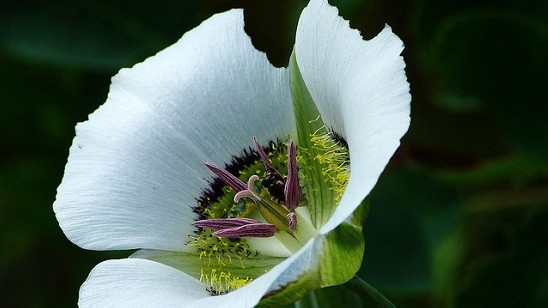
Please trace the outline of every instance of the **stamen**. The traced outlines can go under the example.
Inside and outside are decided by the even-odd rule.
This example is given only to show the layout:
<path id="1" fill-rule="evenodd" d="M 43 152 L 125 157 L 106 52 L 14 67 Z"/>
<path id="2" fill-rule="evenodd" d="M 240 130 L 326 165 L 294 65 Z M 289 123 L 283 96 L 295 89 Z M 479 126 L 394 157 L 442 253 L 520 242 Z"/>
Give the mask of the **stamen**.
<path id="1" fill-rule="evenodd" d="M 232 228 L 224 229 L 214 232 L 213 235 L 216 236 L 232 238 L 241 238 L 248 237 L 261 238 L 265 238 L 274 236 L 277 231 L 276 226 L 268 223 L 254 223 Z"/>
<path id="2" fill-rule="evenodd" d="M 194 226 L 202 228 L 208 228 L 218 230 L 231 228 L 251 224 L 259 223 L 260 222 L 253 219 L 247 218 L 216 218 L 212 219 L 208 219 L 195 221 L 193 224 Z"/>
<path id="3" fill-rule="evenodd" d="M 261 238 L 274 236 L 277 231 L 277 227 L 269 223 L 264 223 L 253 219 L 245 218 L 216 218 L 214 219 L 200 220 L 193 223 L 195 226 L 205 228 L 216 230 L 212 235 L 220 237 L 240 238 L 247 237 L 257 237 Z"/>
<path id="4" fill-rule="evenodd" d="M 239 191 L 246 190 L 246 184 L 242 181 L 227 171 L 218 167 L 213 164 L 209 163 L 205 163 L 205 165 L 228 185 L 236 191 L 238 192 Z"/>
<path id="5" fill-rule="evenodd" d="M 254 142 L 258 153 L 262 161 L 265 166 L 267 172 L 274 172 L 280 174 L 270 161 L 270 160 L 264 150 L 260 145 L 257 138 L 254 135 L 253 140 Z"/>
<path id="6" fill-rule="evenodd" d="M 297 166 L 296 150 L 295 145 L 293 140 L 290 140 L 288 148 L 288 163 L 287 161 L 288 174 L 285 185 L 284 189 L 285 203 L 287 208 L 291 211 L 295 210 L 298 206 L 301 199 L 301 187 L 299 182 Z"/>

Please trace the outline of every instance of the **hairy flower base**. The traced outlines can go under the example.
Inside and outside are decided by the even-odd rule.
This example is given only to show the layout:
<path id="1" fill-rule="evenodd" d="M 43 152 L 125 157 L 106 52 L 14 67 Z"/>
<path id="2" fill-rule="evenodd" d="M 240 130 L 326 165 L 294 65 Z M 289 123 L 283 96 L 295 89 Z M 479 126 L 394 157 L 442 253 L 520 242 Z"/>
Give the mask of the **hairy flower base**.
<path id="1" fill-rule="evenodd" d="M 217 295 L 232 291 L 248 283 L 252 278 L 248 276 L 239 276 L 234 273 L 233 259 L 243 259 L 252 256 L 260 258 L 260 252 L 252 250 L 247 237 L 257 238 L 274 236 L 292 255 L 305 245 L 308 240 L 318 234 L 317 228 L 313 224 L 307 210 L 306 189 L 306 180 L 298 170 L 304 168 L 311 164 L 321 164 L 323 169 L 322 175 L 330 190 L 337 194 L 339 200 L 349 179 L 348 152 L 343 139 L 337 140 L 333 134 L 322 128 L 309 137 L 314 149 L 297 148 L 292 141 L 279 143 L 276 147 L 271 141 L 270 146 L 263 148 L 255 137 L 256 151 L 246 151 L 253 159 L 243 157 L 234 160 L 248 162 L 228 171 L 208 163 L 207 167 L 215 173 L 224 185 L 220 190 L 212 187 L 203 194 L 208 198 L 201 198 L 197 207 L 204 218 L 193 223 L 200 230 L 194 235 L 190 236 L 187 244 L 198 249 L 201 258 L 208 260 L 200 275 L 200 279 L 211 294 Z M 212 191 L 221 191 L 220 195 L 211 195 Z M 213 180 L 212 185 L 219 185 L 219 180 Z M 211 259 L 217 264 L 212 267 Z M 303 205 L 304 209 L 296 208 Z M 205 270 L 211 274 L 204 274 Z M 276 188 L 281 185 L 281 189 Z"/>

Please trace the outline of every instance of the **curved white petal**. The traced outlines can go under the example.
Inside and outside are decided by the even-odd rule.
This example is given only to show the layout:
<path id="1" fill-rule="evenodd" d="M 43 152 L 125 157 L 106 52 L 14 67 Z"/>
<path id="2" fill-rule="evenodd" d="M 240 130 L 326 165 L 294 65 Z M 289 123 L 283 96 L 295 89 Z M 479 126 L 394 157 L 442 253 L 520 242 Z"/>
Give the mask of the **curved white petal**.
<path id="1" fill-rule="evenodd" d="M 304 10 L 300 18 L 297 29 L 295 48 L 296 59 L 307 87 L 319 110 L 325 123 L 336 131 L 344 136 L 349 145 L 351 174 L 350 181 L 338 207 L 331 218 L 322 228 L 320 232 L 325 233 L 333 229 L 351 214 L 372 189 L 390 158 L 399 145 L 399 140 L 408 129 L 410 121 L 410 101 L 409 86 L 404 72 L 405 64 L 400 54 L 403 49 L 403 42 L 387 27 L 376 37 L 365 42 L 358 31 L 350 28 L 348 22 L 339 16 L 336 8 L 329 5 L 326 0 L 312 0 Z"/>
<path id="2" fill-rule="evenodd" d="M 219 296 L 210 296 L 201 282 L 182 272 L 169 266 L 149 260 L 137 258 L 104 261 L 94 268 L 80 290 L 79 307 L 86 307 L 177 307 L 254 307 L 261 299 L 265 295 L 272 291 L 276 291 L 295 281 L 308 271 L 316 269 L 321 252 L 321 236 L 309 241 L 301 250 L 249 284 L 235 291 Z"/>
<path id="3" fill-rule="evenodd" d="M 322 235 L 309 241 L 305 246 L 292 256 L 276 266 L 271 270 L 251 282 L 245 286 L 235 291 L 223 295 L 199 299 L 192 302 L 192 307 L 202 307 L 206 308 L 215 307 L 254 307 L 261 299 L 265 295 L 272 291 L 276 291 L 299 279 L 304 274 L 308 271 L 316 268 L 318 261 L 321 256 L 321 249 L 318 247 L 321 243 Z"/>
<path id="4" fill-rule="evenodd" d="M 163 264 L 147 260 L 129 258 L 131 259 L 109 260 L 98 264 L 92 271 L 80 289 L 79 307 L 188 307 L 190 301 L 210 296 L 201 282 L 187 275 L 180 271 Z"/>
<path id="5" fill-rule="evenodd" d="M 69 239 L 80 246 L 89 249 L 128 249 L 141 248 L 171 250 L 184 250 L 185 236 L 194 230 L 190 223 L 196 218 L 191 209 L 213 175 L 202 163 L 208 161 L 222 166 L 247 147 L 252 146 L 252 135 L 264 141 L 286 136 L 294 128 L 287 70 L 274 68 L 263 53 L 257 51 L 244 31 L 243 14 L 241 10 L 233 10 L 212 17 L 193 30 L 185 34 L 177 43 L 130 69 L 123 69 L 113 78 L 107 102 L 91 115 L 88 121 L 77 125 L 77 135 L 73 142 L 63 180 L 59 187 L 54 209 L 61 227 Z"/>

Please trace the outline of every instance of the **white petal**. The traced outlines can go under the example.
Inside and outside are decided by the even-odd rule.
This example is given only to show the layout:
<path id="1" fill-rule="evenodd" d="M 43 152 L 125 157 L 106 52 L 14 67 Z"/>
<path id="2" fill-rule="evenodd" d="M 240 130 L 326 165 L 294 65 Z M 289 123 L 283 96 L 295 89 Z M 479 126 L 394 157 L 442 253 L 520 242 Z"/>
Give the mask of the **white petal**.
<path id="1" fill-rule="evenodd" d="M 297 29 L 295 49 L 296 58 L 304 80 L 326 124 L 344 136 L 349 145 L 351 174 L 350 181 L 338 207 L 331 218 L 322 228 L 322 234 L 330 231 L 347 218 L 372 189 L 390 158 L 399 145 L 399 141 L 409 126 L 410 101 L 409 86 L 404 72 L 405 64 L 400 54 L 404 48 L 401 40 L 387 27 L 376 37 L 365 42 L 358 31 L 350 28 L 349 23 L 339 16 L 336 8 L 329 5 L 326 0 L 312 0 L 302 13 Z"/>
<path id="2" fill-rule="evenodd" d="M 188 307 L 190 302 L 196 299 L 210 296 L 201 282 L 171 267 L 153 261 L 130 258 L 132 259 L 109 260 L 98 264 L 92 271 L 80 289 L 79 307 Z"/>
<path id="3" fill-rule="evenodd" d="M 260 277 L 252 281 L 247 285 L 235 291 L 223 295 L 199 299 L 192 303 L 192 307 L 202 307 L 206 308 L 215 307 L 253 307 L 260 301 L 263 296 L 272 291 L 275 291 L 299 279 L 305 273 L 309 270 L 314 270 L 321 255 L 321 249 L 317 248 L 321 245 L 321 237 L 317 237 L 312 239 L 301 249 L 295 254 L 278 265 Z"/>
<path id="4" fill-rule="evenodd" d="M 209 296 L 202 283 L 188 275 L 167 265 L 148 260 L 136 258 L 106 261 L 96 266 L 82 286 L 80 292 L 79 306 L 84 307 L 140 307 L 144 306 L 165 307 L 202 307 L 206 308 L 217 307 L 254 307 L 264 295 L 277 290 L 297 280 L 308 271 L 316 269 L 321 252 L 322 236 L 311 240 L 298 252 L 244 287 L 224 295 L 216 296 Z M 146 250 L 143 255 L 135 254 L 136 257 L 146 256 Z"/>
<path id="5" fill-rule="evenodd" d="M 72 145 L 63 181 L 59 187 L 54 209 L 62 229 L 71 241 L 86 249 L 126 249 L 141 248 L 171 250 L 184 250 L 185 237 L 194 230 L 190 223 L 196 218 L 191 209 L 213 175 L 202 163 L 206 161 L 221 165 L 228 162 L 243 149 L 252 145 L 252 135 L 264 141 L 286 136 L 294 128 L 287 70 L 274 68 L 264 54 L 255 50 L 243 29 L 243 14 L 241 10 L 233 10 L 212 17 L 190 32 L 174 45 L 130 69 L 123 69 L 113 80 L 107 102 L 91 115 L 88 121 L 77 125 L 77 135 Z"/>

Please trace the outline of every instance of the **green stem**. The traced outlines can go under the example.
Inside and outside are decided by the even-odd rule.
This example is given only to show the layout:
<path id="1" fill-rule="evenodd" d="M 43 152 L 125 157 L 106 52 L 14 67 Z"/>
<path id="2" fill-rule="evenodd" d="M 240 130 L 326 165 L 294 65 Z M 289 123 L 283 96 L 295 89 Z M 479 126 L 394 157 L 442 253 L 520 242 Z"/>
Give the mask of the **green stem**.
<path id="1" fill-rule="evenodd" d="M 385 297 L 378 291 L 370 285 L 357 276 L 354 276 L 351 280 L 346 283 L 345 286 L 359 296 L 364 303 L 368 307 L 397 307 Z"/>

